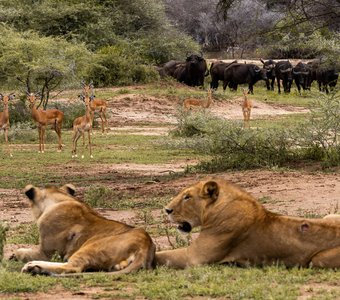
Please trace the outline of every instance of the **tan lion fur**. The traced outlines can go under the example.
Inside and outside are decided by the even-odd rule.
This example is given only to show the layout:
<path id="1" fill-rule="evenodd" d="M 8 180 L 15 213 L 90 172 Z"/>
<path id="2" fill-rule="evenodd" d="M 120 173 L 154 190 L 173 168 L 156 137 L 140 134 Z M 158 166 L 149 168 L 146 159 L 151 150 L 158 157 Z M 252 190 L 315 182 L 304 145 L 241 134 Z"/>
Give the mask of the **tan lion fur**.
<path id="1" fill-rule="evenodd" d="M 282 264 L 288 267 L 298 266 L 305 267 L 310 266 L 328 268 L 340 268 L 340 222 L 335 219 L 310 219 L 280 215 L 267 210 L 252 196 L 238 187 L 218 178 L 212 178 L 197 183 L 183 190 L 165 208 L 171 221 L 179 224 L 179 228 L 188 232 L 193 228 L 199 226 L 201 227 L 199 235 L 187 248 L 156 252 L 156 264 L 165 265 L 176 268 L 184 268 L 196 265 L 216 263 L 235 263 L 241 266 Z"/>
<path id="2" fill-rule="evenodd" d="M 89 270 L 98 271 L 112 271 L 116 274 L 133 272 L 143 268 L 150 269 L 153 265 L 155 247 L 149 235 L 142 229 L 135 228 L 122 223 L 104 218 L 87 205 L 73 197 L 74 189 L 73 185 L 66 185 L 60 188 L 52 187 L 40 189 L 29 184 L 25 189 L 25 193 L 28 199 L 39 229 L 40 241 L 38 249 L 17 249 L 12 258 L 27 262 L 21 271 L 36 274 L 56 274 L 79 273 Z M 48 261 L 56 252 L 64 259 L 64 263 Z"/>

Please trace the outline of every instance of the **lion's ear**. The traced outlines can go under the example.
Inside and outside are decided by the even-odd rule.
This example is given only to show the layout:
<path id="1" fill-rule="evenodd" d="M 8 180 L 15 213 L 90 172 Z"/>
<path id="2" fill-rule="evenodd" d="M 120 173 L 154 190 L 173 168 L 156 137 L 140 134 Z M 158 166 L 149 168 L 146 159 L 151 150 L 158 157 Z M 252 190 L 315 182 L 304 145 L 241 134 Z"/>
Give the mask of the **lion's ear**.
<path id="1" fill-rule="evenodd" d="M 209 197 L 214 201 L 218 198 L 219 193 L 219 189 L 218 184 L 214 181 L 209 181 L 205 183 L 202 190 L 204 196 L 208 196 Z"/>
<path id="2" fill-rule="evenodd" d="M 65 184 L 65 185 L 61 187 L 61 190 L 65 191 L 68 194 L 72 196 L 74 196 L 76 191 L 75 186 L 71 184 Z"/>
<path id="3" fill-rule="evenodd" d="M 37 188 L 30 184 L 31 185 L 27 185 L 24 190 L 25 195 L 32 201 L 34 201 L 38 193 L 38 188 Z"/>

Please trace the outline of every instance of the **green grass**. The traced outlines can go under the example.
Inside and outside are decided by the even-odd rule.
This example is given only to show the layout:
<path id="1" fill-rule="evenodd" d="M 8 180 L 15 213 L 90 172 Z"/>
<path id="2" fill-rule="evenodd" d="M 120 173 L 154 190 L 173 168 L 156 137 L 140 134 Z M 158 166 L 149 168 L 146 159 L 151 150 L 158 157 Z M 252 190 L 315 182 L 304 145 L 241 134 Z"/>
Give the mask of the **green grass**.
<path id="1" fill-rule="evenodd" d="M 57 153 L 57 138 L 53 135 L 48 139 L 45 154 L 38 153 L 38 142 L 26 141 L 24 145 L 17 141 L 9 146 L 12 149 L 13 157 L 9 157 L 6 147 L 2 145 L 0 156 L 1 161 L 0 170 L 2 177 L 0 184 L 0 188 L 22 188 L 29 183 L 36 184 L 63 184 L 68 182 L 77 183 L 85 181 L 92 182 L 94 178 L 99 179 L 110 179 L 113 174 L 109 172 L 106 174 L 93 175 L 93 177 L 84 177 L 84 173 L 92 166 L 100 170 L 101 164 L 106 170 L 105 166 L 112 164 L 132 163 L 137 164 L 153 164 L 172 163 L 179 160 L 187 160 L 199 157 L 192 151 L 186 150 L 166 149 L 160 145 L 162 142 L 162 138 L 155 136 L 150 136 L 121 134 L 117 135 L 113 134 L 103 135 L 97 133 L 92 136 L 93 152 L 94 159 L 89 159 L 89 149 L 84 149 L 81 138 L 78 142 L 78 158 L 72 159 L 71 154 L 71 131 L 64 131 L 62 137 L 64 146 L 62 153 Z M 83 153 L 85 158 L 80 158 Z"/>
<path id="2" fill-rule="evenodd" d="M 238 299 L 296 299 L 302 292 L 314 296 L 314 299 L 335 299 L 340 297 L 339 280 L 338 273 L 332 270 L 294 269 L 287 269 L 280 267 L 252 268 L 242 268 L 226 266 L 203 266 L 181 270 L 174 270 L 162 267 L 150 272 L 144 271 L 122 276 L 108 276 L 102 273 L 91 275 L 86 275 L 82 278 L 54 278 L 42 276 L 34 277 L 16 272 L 0 271 L 0 292 L 4 293 L 33 292 L 48 292 L 61 287 L 72 292 L 84 291 L 88 288 L 95 287 L 102 298 L 112 296 L 119 298 L 129 298 L 144 297 L 148 299 L 179 299 L 200 297 Z M 314 288 L 309 285 L 317 284 Z"/>

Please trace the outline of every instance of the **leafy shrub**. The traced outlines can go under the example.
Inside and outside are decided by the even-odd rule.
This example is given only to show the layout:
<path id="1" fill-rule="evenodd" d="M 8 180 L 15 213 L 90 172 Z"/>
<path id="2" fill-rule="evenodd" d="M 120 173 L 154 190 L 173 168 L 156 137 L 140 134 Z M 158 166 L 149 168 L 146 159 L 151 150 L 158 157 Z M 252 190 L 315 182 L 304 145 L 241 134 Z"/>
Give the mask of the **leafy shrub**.
<path id="1" fill-rule="evenodd" d="M 137 83 L 145 83 L 150 82 L 158 78 L 158 73 L 154 69 L 143 64 L 136 55 L 130 57 L 129 54 L 130 48 L 129 44 L 122 43 L 120 45 L 104 47 L 96 54 L 96 63 L 89 73 L 89 78 L 93 78 L 95 85 L 98 86 L 127 85 Z"/>
<path id="2" fill-rule="evenodd" d="M 9 102 L 9 108 L 10 122 L 11 124 L 22 123 L 27 123 L 31 121 L 32 119 L 31 112 L 26 101 L 26 96 L 22 96 L 19 100 Z"/>
<path id="3" fill-rule="evenodd" d="M 221 170 L 231 168 L 237 168 L 241 169 L 268 166 L 279 166 L 288 161 L 295 159 L 298 154 L 294 149 L 296 144 L 293 130 L 269 129 L 263 129 L 245 130 L 241 122 L 227 120 L 215 117 L 204 111 L 196 113 L 181 113 L 178 118 L 179 122 L 177 127 L 173 133 L 178 136 L 193 137 L 190 139 L 185 139 L 185 146 L 212 157 L 210 161 L 201 163 L 197 168 L 211 171 Z"/>
<path id="4" fill-rule="evenodd" d="M 85 106 L 83 102 L 79 101 L 77 103 L 67 104 L 59 103 L 55 103 L 55 108 L 56 108 L 64 112 L 63 124 L 63 128 L 67 128 L 68 129 L 73 128 L 73 122 L 76 118 L 84 115 L 85 113 Z"/>
<path id="5" fill-rule="evenodd" d="M 322 94 L 313 102 L 309 119 L 288 128 L 270 128 L 244 129 L 241 122 L 227 120 L 216 117 L 205 111 L 191 112 L 179 111 L 177 115 L 178 123 L 172 135 L 186 138 L 172 144 L 177 148 L 188 148 L 209 156 L 212 160 L 203 162 L 196 168 L 203 170 L 213 171 L 234 168 L 241 169 L 268 166 L 279 166 L 299 160 L 310 160 L 321 161 L 325 167 L 340 165 L 340 95 L 336 92 L 329 95 Z"/>
<path id="6" fill-rule="evenodd" d="M 114 191 L 107 188 L 107 187 L 101 185 L 97 185 L 95 186 L 91 186 L 86 192 L 84 196 L 84 202 L 91 206 L 91 207 L 112 208 L 117 208 L 114 201 L 115 201 L 116 196 Z"/>
<path id="7" fill-rule="evenodd" d="M 306 149 L 311 158 L 316 158 L 324 163 L 325 167 L 340 165 L 340 97 L 339 93 L 335 91 L 335 92 L 328 95 L 324 94 L 320 94 L 311 104 L 311 114 L 309 119 L 307 125 L 300 130 L 301 140 L 301 145 Z"/>

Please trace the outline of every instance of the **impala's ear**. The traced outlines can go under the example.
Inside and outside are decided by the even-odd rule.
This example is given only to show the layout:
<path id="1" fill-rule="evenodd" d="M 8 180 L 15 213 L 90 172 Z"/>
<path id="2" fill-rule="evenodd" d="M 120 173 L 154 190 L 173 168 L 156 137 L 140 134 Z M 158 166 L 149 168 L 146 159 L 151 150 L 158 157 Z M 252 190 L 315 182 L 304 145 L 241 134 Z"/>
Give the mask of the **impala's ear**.
<path id="1" fill-rule="evenodd" d="M 219 194 L 219 187 L 217 183 L 218 182 L 213 181 L 209 181 L 205 183 L 202 189 L 202 193 L 204 197 L 208 197 L 213 201 L 214 201 L 218 198 Z"/>
<path id="2" fill-rule="evenodd" d="M 15 94 L 13 93 L 12 92 L 9 96 L 9 100 L 13 100 L 15 98 Z"/>
<path id="3" fill-rule="evenodd" d="M 3 94 L 0 93 L 0 100 L 3 100 Z"/>
<path id="4" fill-rule="evenodd" d="M 34 201 L 34 199 L 35 199 L 37 195 L 39 190 L 37 189 L 39 188 L 37 188 L 30 184 L 31 185 L 27 185 L 24 190 L 25 195 L 32 201 Z"/>
<path id="5" fill-rule="evenodd" d="M 60 188 L 60 189 L 64 191 L 68 194 L 72 196 L 74 196 L 76 191 L 75 188 L 75 186 L 71 184 L 65 184 L 65 185 Z"/>
<path id="6" fill-rule="evenodd" d="M 78 96 L 83 102 L 85 99 L 84 95 L 80 94 Z"/>

